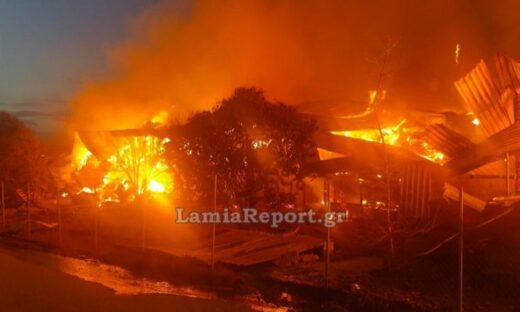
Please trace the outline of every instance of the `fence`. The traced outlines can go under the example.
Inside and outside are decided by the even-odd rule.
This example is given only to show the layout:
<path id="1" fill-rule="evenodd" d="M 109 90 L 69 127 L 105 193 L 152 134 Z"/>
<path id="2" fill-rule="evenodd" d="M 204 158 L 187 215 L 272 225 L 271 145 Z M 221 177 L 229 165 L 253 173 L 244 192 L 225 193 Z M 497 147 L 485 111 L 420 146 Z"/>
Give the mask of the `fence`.
<path id="1" fill-rule="evenodd" d="M 425 311 L 515 311 L 520 304 L 520 233 L 517 229 L 520 215 L 514 204 L 506 208 L 489 207 L 476 218 L 474 211 L 465 209 L 461 187 L 458 203 L 444 202 L 447 221 L 442 227 L 423 234 L 415 233 L 414 237 L 399 237 L 399 229 L 394 233 L 396 255 L 390 256 L 387 237 L 378 244 L 369 252 L 358 252 L 360 248 L 349 241 L 356 237 L 354 231 L 361 221 L 326 229 L 320 226 L 312 230 L 315 236 L 321 236 L 326 243 L 326 247 L 316 262 L 309 261 L 309 254 L 299 255 L 294 267 L 282 267 L 278 269 L 296 280 L 300 278 L 319 286 L 342 291 L 363 300 L 377 300 L 387 302 L 391 308 L 402 303 L 403 310 Z M 107 252 L 108 246 L 124 246 L 136 251 L 144 247 L 173 242 L 173 237 L 162 237 L 163 233 L 171 230 L 172 216 L 169 212 L 149 212 L 152 208 L 145 205 L 124 206 L 114 203 L 101 206 L 95 201 L 86 200 L 75 202 L 61 194 L 56 194 L 44 204 L 39 202 L 29 186 L 25 191 L 18 190 L 16 195 L 23 204 L 18 207 L 7 207 L 5 186 L 1 183 L 2 233 L 3 239 L 78 254 L 86 254 L 93 257 Z M 211 268 L 213 268 L 218 237 L 215 242 L 215 225 L 207 229 L 207 234 L 212 236 Z M 329 196 L 325 193 L 325 204 L 330 207 Z M 120 222 L 123 215 L 126 222 Z"/>

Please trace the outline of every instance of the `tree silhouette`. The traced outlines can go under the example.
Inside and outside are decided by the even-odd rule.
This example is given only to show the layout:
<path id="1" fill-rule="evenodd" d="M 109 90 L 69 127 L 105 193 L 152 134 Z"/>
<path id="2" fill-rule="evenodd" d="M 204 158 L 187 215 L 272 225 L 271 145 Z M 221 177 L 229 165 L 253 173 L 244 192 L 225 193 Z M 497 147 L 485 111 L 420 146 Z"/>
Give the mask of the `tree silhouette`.
<path id="1" fill-rule="evenodd" d="M 204 200 L 210 198 L 213 193 L 213 176 L 218 175 L 218 187 L 221 200 L 226 200 L 243 205 L 253 205 L 262 192 L 269 186 L 269 175 L 282 173 L 297 179 L 303 179 L 303 171 L 306 161 L 317 153 L 312 134 L 316 131 L 316 122 L 311 119 L 298 114 L 294 108 L 280 103 L 274 103 L 266 100 L 262 91 L 252 88 L 238 88 L 230 98 L 225 99 L 212 110 L 200 112 L 192 116 L 185 124 L 173 127 L 169 130 L 172 140 L 167 146 L 167 157 L 175 172 L 176 188 L 181 188 L 183 192 Z"/>

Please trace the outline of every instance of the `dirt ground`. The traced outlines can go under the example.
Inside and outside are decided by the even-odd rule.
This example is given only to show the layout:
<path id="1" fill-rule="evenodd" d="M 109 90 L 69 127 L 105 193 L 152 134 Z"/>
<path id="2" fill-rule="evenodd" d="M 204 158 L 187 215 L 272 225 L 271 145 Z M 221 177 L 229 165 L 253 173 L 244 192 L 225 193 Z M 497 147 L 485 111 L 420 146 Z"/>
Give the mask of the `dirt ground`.
<path id="1" fill-rule="evenodd" d="M 324 311 L 455 311 L 458 305 L 458 283 L 457 240 L 452 241 L 429 256 L 391 259 L 385 253 L 368 251 L 348 228 L 338 228 L 333 230 L 333 240 L 337 242 L 330 269 L 329 287 L 325 287 L 323 258 L 313 262 L 284 265 L 269 264 L 243 268 L 218 264 L 213 274 L 207 264 L 192 258 L 180 258 L 142 249 L 143 234 L 140 219 L 140 210 L 126 215 L 125 223 L 121 222 L 119 213 L 98 215 L 98 240 L 95 239 L 96 216 L 78 211 L 73 213 L 65 211 L 62 241 L 58 243 L 57 231 L 35 228 L 29 241 L 22 225 L 18 226 L 18 234 L 8 233 L 2 239 L 3 244 L 25 249 L 37 249 L 53 254 L 62 254 L 75 258 L 85 257 L 126 269 L 139 277 L 162 281 L 215 293 L 217 299 L 210 309 L 232 310 L 243 307 L 233 302 L 242 302 L 245 308 L 261 303 L 273 310 Z M 520 213 L 515 213 L 478 231 L 468 230 L 466 235 L 465 262 L 465 306 L 472 311 L 514 311 L 520 304 L 520 269 L 520 239 L 517 225 L 520 220 Z M 167 242 L 173 245 L 187 242 L 209 234 L 208 227 L 171 229 L 171 216 L 163 216 L 154 221 L 149 215 L 146 243 Z M 411 250 L 425 250 L 451 233 L 453 229 L 447 228 L 415 239 L 398 245 L 409 255 Z M 162 296 L 132 296 L 128 298 L 104 295 L 105 290 L 99 292 L 102 299 L 96 302 L 114 306 L 114 310 L 126 305 L 120 301 L 136 301 L 135 306 L 157 297 L 158 310 L 162 307 Z M 195 311 L 204 311 L 207 300 L 197 300 L 177 298 L 178 306 L 189 309 L 189 304 L 195 304 Z M 33 273 L 36 279 L 44 272 L 51 270 L 43 265 L 40 269 L 22 270 L 27 281 Z M 11 264 L 15 269 L 26 264 L 11 261 L 1 267 L 9 275 Z M 82 296 L 82 290 L 73 290 L 70 296 Z M 19 294 L 13 293 L 8 296 L 22 300 Z M 174 234 L 164 237 L 160 234 L 165 231 Z M 48 275 L 62 275 L 58 270 Z M 308 234 L 323 235 L 320 231 Z M 57 282 L 52 278 L 50 284 Z"/>
<path id="2" fill-rule="evenodd" d="M 219 299 L 198 299 L 179 296 L 154 294 L 142 295 L 116 295 L 114 291 L 95 283 L 85 281 L 63 273 L 57 268 L 50 265 L 52 256 L 36 252 L 7 249 L 2 248 L 0 252 L 0 311 L 9 311 L 123 311 L 127 312 L 138 311 L 250 311 L 248 307 L 242 304 L 229 302 Z"/>

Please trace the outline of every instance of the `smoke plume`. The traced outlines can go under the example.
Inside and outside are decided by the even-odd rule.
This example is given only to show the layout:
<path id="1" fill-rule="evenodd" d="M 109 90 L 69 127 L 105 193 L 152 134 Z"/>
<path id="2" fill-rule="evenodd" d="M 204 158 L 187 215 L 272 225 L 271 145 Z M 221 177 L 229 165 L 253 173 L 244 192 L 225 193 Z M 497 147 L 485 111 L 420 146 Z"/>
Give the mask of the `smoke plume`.
<path id="1" fill-rule="evenodd" d="M 152 5 L 136 19 L 126 42 L 114 48 L 111 57 L 113 64 L 112 75 L 101 81 L 92 81 L 73 100 L 73 123 L 76 128 L 114 129 L 139 126 L 161 110 L 170 109 L 179 120 L 195 111 L 208 108 L 240 86 L 252 86 L 264 89 L 268 98 L 292 104 L 300 104 L 309 109 L 324 113 L 333 108 L 345 112 L 358 112 L 366 106 L 368 90 L 376 87 L 381 67 L 381 59 L 388 38 L 397 43 L 390 55 L 383 80 L 388 101 L 385 105 L 437 111 L 460 107 L 460 101 L 453 87 L 453 81 L 474 66 L 480 58 L 501 51 L 513 57 L 520 56 L 518 17 L 518 2 L 485 0 L 473 1 L 434 0 L 358 1 L 332 0 L 325 1 L 253 0 L 222 0 L 185 3 L 166 1 Z M 461 48 L 459 65 L 455 64 L 454 50 L 458 43 Z"/>

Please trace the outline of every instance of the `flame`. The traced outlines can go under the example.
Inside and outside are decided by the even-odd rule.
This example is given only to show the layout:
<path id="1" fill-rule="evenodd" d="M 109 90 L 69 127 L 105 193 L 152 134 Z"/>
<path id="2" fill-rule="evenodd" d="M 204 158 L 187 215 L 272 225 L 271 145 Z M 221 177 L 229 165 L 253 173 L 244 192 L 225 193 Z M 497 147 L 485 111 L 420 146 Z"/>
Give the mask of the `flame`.
<path id="1" fill-rule="evenodd" d="M 166 124 L 169 118 L 169 112 L 165 110 L 163 110 L 150 119 L 151 123 L 156 124 L 162 125 Z"/>
<path id="2" fill-rule="evenodd" d="M 423 148 L 415 153 L 419 154 L 422 157 L 429 160 L 433 162 L 440 163 L 442 164 L 445 160 L 445 155 L 441 152 L 434 149 L 431 145 L 426 142 L 421 142 L 421 147 Z"/>
<path id="3" fill-rule="evenodd" d="M 98 159 L 87 148 L 76 133 L 76 139 L 73 151 L 73 167 L 80 176 L 86 169 L 101 170 L 102 182 L 93 188 L 84 186 L 79 193 L 99 194 L 99 199 L 104 202 L 119 202 L 121 193 L 126 193 L 129 200 L 135 199 L 137 195 L 148 194 L 169 194 L 173 192 L 174 185 L 171 171 L 164 158 L 165 146 L 171 140 L 167 138 L 160 138 L 152 135 L 123 137 L 115 138 L 116 151 L 104 160 Z M 165 111 L 155 116 L 150 122 L 160 125 L 160 122 L 167 120 L 169 114 Z"/>
<path id="4" fill-rule="evenodd" d="M 460 51 L 461 47 L 459 43 L 457 43 L 455 49 L 455 63 L 458 64 L 459 64 Z"/>
<path id="5" fill-rule="evenodd" d="M 395 125 L 383 128 L 382 131 L 384 139 L 384 143 L 389 145 L 396 146 L 407 149 L 421 157 L 433 162 L 440 164 L 442 164 L 447 160 L 445 155 L 441 152 L 435 149 L 429 144 L 417 138 L 413 134 L 409 134 L 412 130 L 409 128 L 405 128 L 406 119 L 404 119 Z M 331 134 L 372 142 L 382 143 L 381 136 L 378 129 L 374 128 L 374 129 L 355 130 L 347 131 L 332 131 Z"/>
<path id="6" fill-rule="evenodd" d="M 384 100 L 386 96 L 386 90 L 382 90 L 380 95 L 377 90 L 369 90 L 369 104 L 371 105 L 375 105 L 377 100 Z"/>
<path id="7" fill-rule="evenodd" d="M 88 187 L 83 187 L 80 191 L 79 193 L 81 193 L 94 194 L 95 192 L 92 188 Z"/>
<path id="8" fill-rule="evenodd" d="M 74 169 L 79 170 L 83 168 L 88 163 L 90 158 L 92 157 L 92 153 L 87 149 L 79 137 L 79 136 L 76 132 L 74 139 L 74 144 L 72 153 L 73 157 L 72 161 Z"/>
<path id="9" fill-rule="evenodd" d="M 339 131 L 331 131 L 332 134 L 368 141 L 382 143 L 381 135 L 378 129 L 367 129 L 363 130 Z M 397 124 L 393 126 L 384 128 L 382 130 L 383 135 L 385 144 L 396 145 L 400 137 L 401 133 L 400 129 L 406 121 L 406 119 L 403 119 Z"/>
<path id="10" fill-rule="evenodd" d="M 164 193 L 166 190 L 166 186 L 159 182 L 155 180 L 150 181 L 150 182 L 148 186 L 148 190 L 152 192 L 160 193 Z"/>
<path id="11" fill-rule="evenodd" d="M 258 140 L 253 140 L 253 142 L 251 144 L 253 149 L 259 149 L 265 147 L 269 147 L 272 141 L 272 139 L 267 140 L 263 139 L 256 139 Z"/>
<path id="12" fill-rule="evenodd" d="M 107 159 L 110 169 L 106 174 L 103 180 L 104 186 L 115 185 L 121 185 L 125 191 L 131 189 L 137 194 L 143 194 L 147 192 L 156 193 L 170 193 L 173 189 L 173 180 L 169 171 L 169 168 L 162 156 L 164 153 L 164 145 L 169 140 L 160 140 L 159 138 L 150 136 L 127 138 L 125 144 L 113 155 Z"/>
<path id="13" fill-rule="evenodd" d="M 479 126 L 480 124 L 480 120 L 476 117 L 472 120 L 472 124 L 476 126 Z"/>

